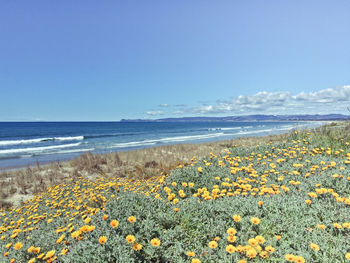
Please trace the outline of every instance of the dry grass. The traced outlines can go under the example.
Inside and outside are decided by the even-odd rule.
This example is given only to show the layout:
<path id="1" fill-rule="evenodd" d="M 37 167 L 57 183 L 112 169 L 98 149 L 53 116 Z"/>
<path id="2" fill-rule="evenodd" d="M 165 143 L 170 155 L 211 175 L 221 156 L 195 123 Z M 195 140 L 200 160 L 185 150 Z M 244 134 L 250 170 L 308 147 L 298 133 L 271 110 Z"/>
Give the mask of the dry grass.
<path id="1" fill-rule="evenodd" d="M 4 172 L 0 173 L 0 208 L 18 204 L 29 199 L 36 194 L 44 191 L 49 187 L 53 185 L 62 183 L 72 177 L 76 177 L 81 176 L 86 178 L 93 179 L 101 176 L 110 177 L 123 177 L 127 179 L 140 178 L 146 179 L 155 175 L 165 174 L 175 167 L 179 164 L 189 162 L 192 157 L 202 158 L 206 156 L 210 153 L 218 154 L 226 149 L 243 145 L 247 146 L 263 144 L 267 142 L 282 141 L 292 134 L 286 132 L 285 134 L 260 137 L 251 137 L 239 138 L 232 140 L 220 141 L 197 144 L 177 144 L 116 153 L 114 152 L 102 155 L 87 153 L 82 155 L 78 158 L 65 162 L 55 162 L 41 166 L 38 164 L 34 167 L 18 170 Z M 313 133 L 325 135 L 321 138 L 350 135 L 350 122 L 329 125 L 313 130 Z"/>

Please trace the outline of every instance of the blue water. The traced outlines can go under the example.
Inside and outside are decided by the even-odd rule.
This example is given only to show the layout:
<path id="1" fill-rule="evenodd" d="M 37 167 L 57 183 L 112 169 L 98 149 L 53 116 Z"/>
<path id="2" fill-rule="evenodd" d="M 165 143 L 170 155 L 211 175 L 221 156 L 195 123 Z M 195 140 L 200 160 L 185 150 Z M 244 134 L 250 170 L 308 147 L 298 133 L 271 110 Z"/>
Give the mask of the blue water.
<path id="1" fill-rule="evenodd" d="M 231 139 L 248 136 L 257 136 L 282 133 L 296 128 L 298 129 L 317 126 L 323 124 L 312 122 L 231 122 L 215 123 L 211 122 L 189 123 L 159 123 L 95 122 L 0 122 L 0 169 L 4 170 L 9 168 L 53 161 L 61 161 L 71 159 L 89 151 L 96 153 L 104 153 L 112 151 L 120 151 L 178 143 L 197 143 L 211 141 Z"/>

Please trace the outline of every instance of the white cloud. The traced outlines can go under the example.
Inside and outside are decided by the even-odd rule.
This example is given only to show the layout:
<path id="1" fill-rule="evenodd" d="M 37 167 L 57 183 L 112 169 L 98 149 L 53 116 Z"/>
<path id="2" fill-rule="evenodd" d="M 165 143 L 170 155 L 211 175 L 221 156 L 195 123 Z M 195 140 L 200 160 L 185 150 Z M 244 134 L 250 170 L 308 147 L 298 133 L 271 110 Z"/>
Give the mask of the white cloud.
<path id="1" fill-rule="evenodd" d="M 157 106 L 162 107 L 169 107 L 171 105 L 167 104 L 160 104 Z"/>
<path id="2" fill-rule="evenodd" d="M 165 113 L 162 111 L 150 111 L 146 112 L 147 115 L 154 116 L 158 115 L 162 115 Z"/>
<path id="3" fill-rule="evenodd" d="M 186 108 L 176 112 L 176 114 L 196 114 L 200 115 L 211 114 L 284 114 L 316 114 L 339 113 L 348 113 L 347 109 L 350 105 L 350 85 L 346 86 L 325 89 L 314 92 L 304 92 L 294 95 L 290 92 L 284 92 L 280 91 L 276 92 L 271 92 L 263 91 L 249 96 L 247 95 L 241 95 L 229 100 L 219 100 L 216 104 L 210 105 L 203 105 L 198 107 Z"/>

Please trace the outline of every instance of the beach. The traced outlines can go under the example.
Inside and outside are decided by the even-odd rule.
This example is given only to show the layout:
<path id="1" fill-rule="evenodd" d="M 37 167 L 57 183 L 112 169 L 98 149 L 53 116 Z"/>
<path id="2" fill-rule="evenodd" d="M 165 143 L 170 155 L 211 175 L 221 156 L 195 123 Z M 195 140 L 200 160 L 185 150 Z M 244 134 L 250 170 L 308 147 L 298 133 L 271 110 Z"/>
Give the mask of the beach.
<path id="1" fill-rule="evenodd" d="M 237 145 L 253 145 L 270 141 L 278 141 L 285 137 L 289 133 L 281 133 L 272 135 L 249 137 L 246 136 L 230 140 L 223 140 L 209 142 L 180 144 L 172 144 L 161 146 L 127 150 L 129 151 L 112 152 L 101 154 L 97 154 L 89 152 L 75 157 L 69 156 L 74 159 L 47 162 L 42 164 L 36 163 L 26 167 L 18 166 L 0 173 L 1 205 L 5 207 L 13 204 L 17 205 L 24 201 L 28 200 L 36 194 L 44 191 L 52 185 L 62 183 L 73 177 L 82 177 L 92 179 L 100 176 L 111 177 L 123 177 L 128 179 L 137 178 L 148 178 L 163 173 L 167 173 L 179 164 L 189 162 L 192 157 L 202 158 L 206 156 L 210 153 L 218 154 L 224 150 Z M 315 123 L 317 126 L 321 123 Z"/>

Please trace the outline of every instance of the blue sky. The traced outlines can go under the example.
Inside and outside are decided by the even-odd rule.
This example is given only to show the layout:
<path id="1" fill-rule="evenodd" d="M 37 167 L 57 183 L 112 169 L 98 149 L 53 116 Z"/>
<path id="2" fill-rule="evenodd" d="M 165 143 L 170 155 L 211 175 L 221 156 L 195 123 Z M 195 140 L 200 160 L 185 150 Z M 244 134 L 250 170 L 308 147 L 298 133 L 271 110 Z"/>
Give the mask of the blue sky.
<path id="1" fill-rule="evenodd" d="M 204 1 L 38 1 L 26 1 L 4 0 L 0 4 L 0 120 L 5 121 L 51 120 L 55 121 L 92 120 L 118 120 L 122 118 L 153 118 L 191 116 L 217 116 L 244 115 L 257 113 L 276 114 L 301 113 L 348 113 L 346 107 L 350 105 L 350 1 L 287 1 Z"/>

